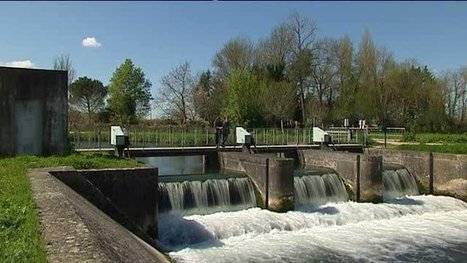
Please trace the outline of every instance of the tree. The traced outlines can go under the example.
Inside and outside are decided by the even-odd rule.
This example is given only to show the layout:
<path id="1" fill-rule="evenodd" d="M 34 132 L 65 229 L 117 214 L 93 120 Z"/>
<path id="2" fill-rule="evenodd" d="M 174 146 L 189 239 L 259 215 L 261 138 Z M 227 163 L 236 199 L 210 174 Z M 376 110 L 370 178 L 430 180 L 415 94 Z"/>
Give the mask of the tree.
<path id="1" fill-rule="evenodd" d="M 146 116 L 151 109 L 150 102 L 153 99 L 150 92 L 151 82 L 145 78 L 145 75 L 143 71 L 140 67 L 136 67 L 130 59 L 126 59 L 114 72 L 109 85 L 109 94 L 108 105 L 114 117 L 124 126 L 136 121 L 140 118 Z"/>
<path id="2" fill-rule="evenodd" d="M 223 81 L 227 80 L 232 72 L 237 69 L 242 70 L 246 70 L 252 67 L 254 56 L 254 46 L 250 39 L 246 37 L 238 37 L 231 40 L 225 44 L 221 51 L 220 51 L 215 55 L 213 60 L 213 64 L 216 70 L 216 73 L 221 80 Z"/>
<path id="3" fill-rule="evenodd" d="M 66 55 L 61 55 L 57 57 L 54 58 L 53 65 L 53 69 L 56 70 L 60 70 L 67 71 L 68 73 L 68 85 L 72 85 L 71 84 L 74 80 L 76 76 L 76 72 L 72 65 L 72 62 L 69 55 L 68 54 Z"/>
<path id="4" fill-rule="evenodd" d="M 292 119 L 294 113 L 296 102 L 295 86 L 290 83 L 284 80 L 282 81 L 269 81 L 265 86 L 261 96 L 262 102 L 264 109 L 264 113 L 266 117 L 273 121 L 280 121 L 281 127 L 283 130 L 283 121 Z"/>
<path id="5" fill-rule="evenodd" d="M 190 65 L 188 62 L 184 62 L 175 68 L 161 79 L 162 86 L 158 96 L 157 97 L 157 103 L 164 113 L 170 117 L 177 119 L 181 124 L 186 124 L 189 119 L 194 121 L 195 113 L 193 103 L 193 97 L 194 79 L 191 73 Z"/>
<path id="6" fill-rule="evenodd" d="M 90 122 L 95 114 L 102 110 L 105 104 L 105 98 L 107 94 L 107 88 L 103 85 L 101 81 L 85 77 L 81 77 L 75 81 L 70 85 L 70 101 L 71 105 L 75 107 L 80 111 L 87 113 L 89 122 Z"/>
<path id="7" fill-rule="evenodd" d="M 317 27 L 315 23 L 307 17 L 295 11 L 289 18 L 288 27 L 293 35 L 292 49 L 293 55 L 293 60 L 290 75 L 290 79 L 295 83 L 296 83 L 298 99 L 300 103 L 300 118 L 304 123 L 306 119 L 305 114 L 305 97 L 307 93 L 307 89 L 309 88 L 309 78 L 313 61 L 314 45 Z"/>
<path id="8" fill-rule="evenodd" d="M 255 64 L 261 67 L 266 67 L 269 65 L 283 65 L 284 68 L 289 67 L 292 62 L 293 56 L 292 51 L 292 47 L 294 39 L 294 34 L 289 28 L 287 24 L 281 24 L 273 29 L 270 35 L 267 39 L 261 40 L 258 45 L 256 52 L 256 59 Z"/>
<path id="9" fill-rule="evenodd" d="M 261 124 L 263 120 L 263 112 L 260 98 L 263 93 L 265 83 L 256 77 L 251 71 L 238 69 L 233 71 L 228 80 L 228 92 L 227 105 L 225 112 L 229 116 L 238 124 L 248 126 L 253 126 Z"/>
<path id="10" fill-rule="evenodd" d="M 220 116 L 222 109 L 225 100 L 226 92 L 222 85 L 218 85 L 216 79 L 209 70 L 201 73 L 193 91 L 193 102 L 195 110 L 198 116 L 209 123 L 212 124 L 218 116 Z"/>
<path id="11" fill-rule="evenodd" d="M 355 81 L 354 66 L 353 68 L 354 51 L 353 44 L 348 36 L 344 36 L 343 38 L 337 40 L 335 47 L 335 53 L 337 62 L 338 70 L 337 74 L 339 81 L 339 92 L 336 105 L 336 111 L 337 115 L 342 119 L 347 118 L 351 118 L 355 116 L 355 110 L 356 106 L 355 99 L 356 88 Z"/>

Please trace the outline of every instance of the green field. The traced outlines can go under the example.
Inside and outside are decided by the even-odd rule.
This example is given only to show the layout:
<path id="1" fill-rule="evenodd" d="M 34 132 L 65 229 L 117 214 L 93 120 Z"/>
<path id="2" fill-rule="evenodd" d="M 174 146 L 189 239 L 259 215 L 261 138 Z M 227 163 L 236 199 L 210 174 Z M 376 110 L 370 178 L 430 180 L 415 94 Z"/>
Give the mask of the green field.
<path id="1" fill-rule="evenodd" d="M 141 166 L 136 161 L 120 159 L 98 155 L 81 155 L 75 154 L 70 156 L 60 157 L 40 157 L 26 156 L 10 158 L 0 158 L 0 262 L 46 262 L 46 258 L 43 241 L 40 236 L 40 229 L 37 210 L 33 200 L 31 187 L 27 174 L 27 169 L 32 168 L 63 166 L 71 166 L 77 169 L 108 168 L 119 168 Z"/>
<path id="2" fill-rule="evenodd" d="M 398 149 L 403 150 L 418 151 L 431 152 L 442 153 L 463 154 L 467 154 L 467 144 L 454 144 L 432 145 L 422 144 L 419 144 L 415 145 L 400 145 L 395 148 Z"/>

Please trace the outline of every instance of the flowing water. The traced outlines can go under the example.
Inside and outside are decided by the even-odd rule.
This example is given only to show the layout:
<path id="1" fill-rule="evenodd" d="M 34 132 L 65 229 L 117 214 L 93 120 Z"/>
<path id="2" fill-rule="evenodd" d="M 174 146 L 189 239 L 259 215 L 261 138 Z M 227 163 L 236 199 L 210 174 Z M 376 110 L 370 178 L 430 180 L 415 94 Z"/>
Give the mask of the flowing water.
<path id="1" fill-rule="evenodd" d="M 335 174 L 328 172 L 318 174 L 303 174 L 294 177 L 296 210 L 285 213 L 277 213 L 255 207 L 254 187 L 249 179 L 206 175 L 203 179 L 192 175 L 180 177 L 177 182 L 166 176 L 160 177 L 159 187 L 161 191 L 159 222 L 159 240 L 163 247 L 176 262 L 378 262 L 467 262 L 467 204 L 457 199 L 441 196 L 419 196 L 415 180 L 406 169 L 386 170 L 383 175 L 385 203 L 380 204 L 345 202 L 348 198 L 343 181 Z M 183 175 L 187 170 L 176 172 Z M 170 174 L 175 172 L 170 170 L 164 174 Z"/>
<path id="2" fill-rule="evenodd" d="M 178 262 L 393 262 L 397 261 L 414 262 L 464 262 L 467 258 L 467 204 L 454 198 L 438 196 L 415 196 L 395 199 L 388 203 L 378 204 L 349 202 L 331 203 L 318 207 L 310 207 L 302 206 L 300 211 L 292 211 L 285 213 L 276 213 L 256 208 L 233 212 L 224 212 L 207 215 L 196 215 L 174 218 L 162 218 L 159 222 L 159 239 L 170 252 L 170 256 Z"/>
<path id="3" fill-rule="evenodd" d="M 407 196 L 418 195 L 419 193 L 417 183 L 414 177 L 408 170 L 404 168 L 398 169 L 392 169 L 384 170 L 383 175 L 383 183 L 384 187 L 383 198 L 385 200 L 390 200 L 398 197 Z"/>
<path id="4" fill-rule="evenodd" d="M 295 204 L 296 206 L 309 205 L 321 205 L 330 202 L 348 201 L 349 197 L 347 191 L 343 182 L 337 174 L 333 173 L 326 173 L 321 175 L 316 175 L 294 176 L 294 184 Z"/>
<path id="5" fill-rule="evenodd" d="M 205 214 L 221 211 L 232 211 L 244 209 L 256 206 L 256 199 L 253 184 L 249 178 L 244 177 L 242 178 L 210 179 L 202 181 L 162 182 L 159 183 L 159 192 L 160 198 L 159 209 L 159 213 L 166 213 L 174 215 Z"/>

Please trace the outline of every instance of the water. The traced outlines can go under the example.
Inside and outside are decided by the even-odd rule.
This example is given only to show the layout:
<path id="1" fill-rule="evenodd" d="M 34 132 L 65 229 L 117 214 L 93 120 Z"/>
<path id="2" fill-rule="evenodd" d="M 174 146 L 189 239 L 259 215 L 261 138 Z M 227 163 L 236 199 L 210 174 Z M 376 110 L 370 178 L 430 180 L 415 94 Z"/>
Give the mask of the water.
<path id="1" fill-rule="evenodd" d="M 245 177 L 243 178 L 234 178 L 208 179 L 204 181 L 161 182 L 159 184 L 160 201 L 159 204 L 159 212 L 175 215 L 202 214 L 212 213 L 220 211 L 231 211 L 244 209 L 256 206 L 256 199 L 253 185 L 249 178 Z"/>
<path id="2" fill-rule="evenodd" d="M 467 204 L 454 198 L 438 196 L 415 196 L 395 199 L 389 203 L 379 204 L 347 202 L 331 203 L 318 207 L 302 206 L 300 211 L 292 211 L 285 213 L 277 213 L 256 208 L 233 212 L 224 212 L 207 215 L 194 215 L 159 221 L 159 230 L 160 240 L 170 252 L 170 256 L 178 262 L 392 262 L 396 261 L 415 262 L 464 262 L 467 257 Z"/>
<path id="3" fill-rule="evenodd" d="M 384 170 L 383 175 L 383 180 L 384 188 L 383 197 L 384 201 L 393 199 L 397 197 L 417 195 L 419 194 L 417 183 L 413 175 L 411 175 L 409 171 L 404 168 L 392 170 Z"/>
<path id="4" fill-rule="evenodd" d="M 320 175 L 316 175 L 294 176 L 294 197 L 296 206 L 307 205 L 321 205 L 330 202 L 348 201 L 349 197 L 347 191 L 343 182 L 337 174 L 333 173 L 327 173 Z"/>
<path id="5" fill-rule="evenodd" d="M 201 174 L 205 173 L 204 156 L 200 155 L 194 156 L 171 156 L 149 157 L 139 157 L 135 158 L 136 160 L 147 164 L 153 167 L 158 167 L 158 171 L 160 176 L 169 175 L 178 175 L 197 174 Z"/>

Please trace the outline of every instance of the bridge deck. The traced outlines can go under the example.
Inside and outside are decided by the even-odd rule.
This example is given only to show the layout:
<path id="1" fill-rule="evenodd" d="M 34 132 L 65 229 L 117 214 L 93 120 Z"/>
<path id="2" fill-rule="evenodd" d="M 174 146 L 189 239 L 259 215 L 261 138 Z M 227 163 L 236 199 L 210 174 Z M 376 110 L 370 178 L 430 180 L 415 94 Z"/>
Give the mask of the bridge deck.
<path id="1" fill-rule="evenodd" d="M 240 146 L 233 146 L 229 145 L 224 147 L 209 146 L 181 147 L 147 147 L 143 148 L 139 147 L 129 147 L 131 157 L 132 156 L 152 156 L 175 155 L 197 155 L 220 151 L 241 151 L 242 147 Z M 288 151 L 300 149 L 319 149 L 321 145 L 307 145 L 300 144 L 296 145 L 260 145 L 255 148 L 260 152 L 273 152 Z M 364 145 L 358 144 L 331 144 L 329 147 L 339 149 L 362 149 Z M 85 149 L 76 149 L 76 152 L 106 152 L 110 153 L 114 152 L 114 148 L 87 148 Z"/>

